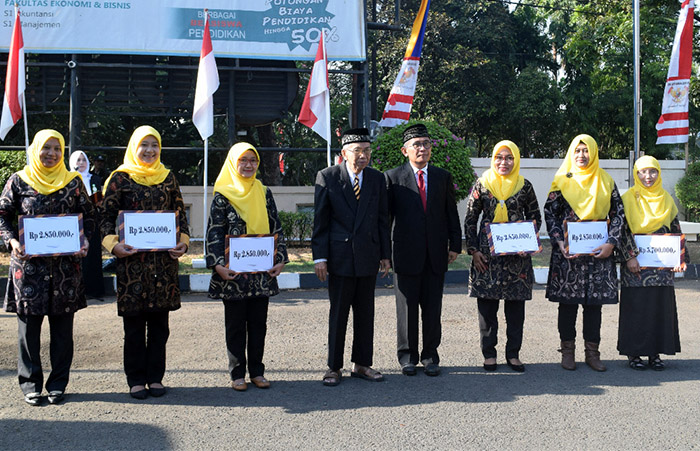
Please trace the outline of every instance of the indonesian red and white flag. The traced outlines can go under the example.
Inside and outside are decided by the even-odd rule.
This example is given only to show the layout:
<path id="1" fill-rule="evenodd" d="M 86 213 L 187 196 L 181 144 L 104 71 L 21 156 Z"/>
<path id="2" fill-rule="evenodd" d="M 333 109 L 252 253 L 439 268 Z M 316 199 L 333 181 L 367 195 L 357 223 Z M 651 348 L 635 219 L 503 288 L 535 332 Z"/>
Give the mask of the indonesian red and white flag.
<path id="1" fill-rule="evenodd" d="M 193 122 L 203 140 L 205 140 L 213 134 L 214 130 L 214 112 L 213 96 L 219 86 L 219 77 L 214 54 L 212 48 L 212 44 L 209 26 L 208 14 L 207 12 L 206 17 L 196 85 L 193 114 Z"/>
<path id="2" fill-rule="evenodd" d="M 674 40 L 663 100 L 662 113 L 656 126 L 657 132 L 657 139 L 656 144 L 675 144 L 688 142 L 689 127 L 688 114 L 688 99 L 692 60 L 694 0 L 683 0 Z"/>
<path id="3" fill-rule="evenodd" d="M 330 107 L 327 56 L 325 46 L 323 32 L 321 36 L 313 67 L 303 102 L 299 115 L 299 122 L 310 128 L 329 143 L 331 138 L 330 123 Z"/>
<path id="4" fill-rule="evenodd" d="M 23 103 L 23 96 L 26 85 L 26 77 L 25 64 L 24 45 L 21 26 L 19 10 L 17 7 L 9 52 L 2 115 L 0 121 L 0 139 L 4 140 L 7 134 L 17 121 L 22 117 Z"/>
<path id="5" fill-rule="evenodd" d="M 379 125 L 385 127 L 393 127 L 409 121 L 417 82 L 420 60 L 430 4 L 430 0 L 422 0 L 420 8 L 413 24 L 412 31 L 402 64 L 387 101 Z"/>

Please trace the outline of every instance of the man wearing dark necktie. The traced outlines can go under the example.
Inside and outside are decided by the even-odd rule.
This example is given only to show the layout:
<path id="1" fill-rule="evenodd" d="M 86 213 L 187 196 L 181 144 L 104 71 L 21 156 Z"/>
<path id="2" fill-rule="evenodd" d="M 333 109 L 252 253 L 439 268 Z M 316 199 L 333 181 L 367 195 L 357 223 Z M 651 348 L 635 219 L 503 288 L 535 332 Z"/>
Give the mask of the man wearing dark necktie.
<path id="1" fill-rule="evenodd" d="M 324 385 L 333 386 L 340 384 L 342 373 L 344 344 L 350 308 L 353 312 L 352 376 L 372 381 L 383 381 L 383 375 L 372 368 L 374 319 L 374 295 L 377 273 L 380 267 L 386 277 L 390 268 L 390 242 L 386 185 L 383 175 L 377 170 L 367 167 L 371 154 L 369 131 L 365 128 L 347 130 L 341 137 L 343 163 L 318 172 L 315 185 L 315 205 L 314 228 L 312 236 L 312 250 L 316 274 L 321 281 L 328 280 L 330 304 L 328 346 L 328 369 L 323 378 Z"/>
<path id="2" fill-rule="evenodd" d="M 390 220 L 393 226 L 392 240 L 397 319 L 397 355 L 404 375 L 413 376 L 417 373 L 416 365 L 421 362 L 427 375 L 437 377 L 440 373 L 438 349 L 441 339 L 441 312 L 444 277 L 448 264 L 453 262 L 461 251 L 461 231 L 457 210 L 453 180 L 449 172 L 428 164 L 431 157 L 432 143 L 427 128 L 422 124 L 417 124 L 405 129 L 403 136 L 404 145 L 400 150 L 408 160 L 405 164 L 386 172 L 390 215 Z M 423 345 L 419 355 L 418 341 L 419 331 L 419 309 L 422 323 Z"/>

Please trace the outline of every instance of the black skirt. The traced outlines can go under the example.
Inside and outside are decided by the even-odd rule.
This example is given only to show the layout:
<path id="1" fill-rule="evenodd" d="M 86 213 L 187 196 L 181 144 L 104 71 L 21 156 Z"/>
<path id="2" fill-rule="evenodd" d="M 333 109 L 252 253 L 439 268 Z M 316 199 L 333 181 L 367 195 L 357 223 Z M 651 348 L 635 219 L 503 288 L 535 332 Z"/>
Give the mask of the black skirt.
<path id="1" fill-rule="evenodd" d="M 654 287 L 622 287 L 620 297 L 618 343 L 617 348 L 621 355 L 632 356 L 654 356 L 658 354 L 672 355 L 681 350 L 680 343 L 674 286 L 656 286 Z"/>

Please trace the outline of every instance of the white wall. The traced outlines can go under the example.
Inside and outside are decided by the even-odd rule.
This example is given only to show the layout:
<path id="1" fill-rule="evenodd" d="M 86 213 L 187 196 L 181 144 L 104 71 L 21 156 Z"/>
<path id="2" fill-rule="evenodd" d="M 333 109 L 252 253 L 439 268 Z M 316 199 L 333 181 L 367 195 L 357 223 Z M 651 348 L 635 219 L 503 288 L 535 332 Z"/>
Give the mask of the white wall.
<path id="1" fill-rule="evenodd" d="M 554 174 L 561 164 L 561 159 L 525 159 L 521 160 L 520 173 L 534 185 L 541 208 L 545 203 Z M 297 211 L 297 207 L 304 207 L 313 205 L 314 186 L 295 187 L 279 186 L 271 187 L 278 209 L 284 211 Z M 186 207 L 190 207 L 190 215 L 189 219 L 192 237 L 202 237 L 202 202 L 203 198 L 201 186 L 181 186 Z M 681 160 L 667 160 L 660 161 L 664 188 L 675 197 L 675 186 L 680 178 L 685 174 L 685 162 Z M 628 160 L 601 160 L 600 164 L 613 178 L 619 190 L 622 194 L 628 188 Z M 472 166 L 479 176 L 490 166 L 490 158 L 472 158 Z M 458 206 L 460 221 L 464 218 L 466 207 L 466 200 L 462 200 Z M 208 202 L 212 199 L 212 187 L 209 187 Z M 546 230 L 543 226 L 541 233 L 546 234 Z"/>

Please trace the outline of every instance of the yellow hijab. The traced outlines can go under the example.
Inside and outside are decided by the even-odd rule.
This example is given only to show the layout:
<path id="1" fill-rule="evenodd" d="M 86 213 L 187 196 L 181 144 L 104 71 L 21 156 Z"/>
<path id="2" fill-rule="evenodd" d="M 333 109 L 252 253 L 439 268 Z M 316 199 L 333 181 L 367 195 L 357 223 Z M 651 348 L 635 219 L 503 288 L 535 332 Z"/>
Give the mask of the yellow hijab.
<path id="1" fill-rule="evenodd" d="M 214 187 L 214 192 L 218 192 L 225 196 L 236 210 L 247 226 L 247 234 L 270 234 L 268 215 L 266 205 L 266 187 L 254 176 L 246 178 L 237 172 L 238 159 L 248 150 L 252 150 L 260 161 L 258 151 L 249 143 L 240 142 L 231 147 L 226 160 L 216 180 Z"/>
<path id="2" fill-rule="evenodd" d="M 589 135 L 583 134 L 575 137 L 571 142 L 564 160 L 554 177 L 550 191 L 560 191 L 578 217 L 582 220 L 601 220 L 606 218 L 609 212 L 611 195 L 614 187 L 614 181 L 608 173 L 599 167 L 598 146 L 595 140 Z M 578 168 L 575 164 L 574 157 L 576 147 L 582 142 L 588 146 L 589 162 L 586 168 Z"/>
<path id="3" fill-rule="evenodd" d="M 137 156 L 138 147 L 146 136 L 152 136 L 157 139 L 159 147 L 162 147 L 161 141 L 161 137 L 158 131 L 149 126 L 139 126 L 133 133 L 129 141 L 124 157 L 124 162 L 114 171 L 110 175 L 104 186 L 105 191 L 109 181 L 114 173 L 118 171 L 125 172 L 129 174 L 132 180 L 141 185 L 150 186 L 156 185 L 162 183 L 170 172 L 161 162 L 160 155 L 156 161 L 150 164 L 146 164 L 140 161 Z"/>
<path id="4" fill-rule="evenodd" d="M 634 167 L 634 186 L 622 195 L 626 218 L 632 233 L 637 234 L 653 233 L 663 226 L 670 226 L 671 221 L 676 217 L 678 210 L 672 197 L 662 186 L 661 170 L 658 162 L 653 156 L 643 156 L 636 161 Z M 647 188 L 639 179 L 637 172 L 647 168 L 653 168 L 660 172 L 656 181 L 652 186 Z"/>
<path id="5" fill-rule="evenodd" d="M 508 140 L 503 140 L 495 145 L 492 152 L 491 168 L 483 173 L 480 182 L 500 201 L 497 206 L 494 215 L 494 222 L 508 222 L 508 213 L 505 204 L 505 200 L 521 190 L 524 185 L 524 178 L 519 174 L 520 164 L 520 156 L 519 149 L 516 144 Z M 503 147 L 507 147 L 511 152 L 514 158 L 514 164 L 510 173 L 505 176 L 501 176 L 495 169 L 495 158 L 499 151 Z"/>
<path id="6" fill-rule="evenodd" d="M 68 171 L 63 160 L 65 143 L 62 135 L 54 130 L 46 129 L 37 132 L 29 149 L 29 164 L 22 170 L 17 173 L 20 178 L 42 195 L 47 195 L 59 190 L 65 186 L 76 177 L 81 175 L 77 172 Z M 40 152 L 46 142 L 51 138 L 55 138 L 60 142 L 61 154 L 60 161 L 53 168 L 48 168 L 43 165 L 40 160 Z"/>

